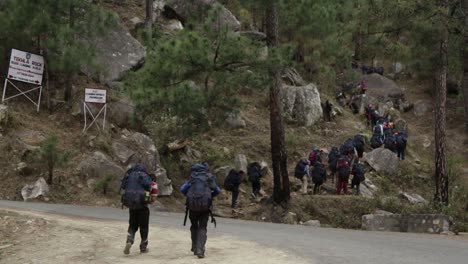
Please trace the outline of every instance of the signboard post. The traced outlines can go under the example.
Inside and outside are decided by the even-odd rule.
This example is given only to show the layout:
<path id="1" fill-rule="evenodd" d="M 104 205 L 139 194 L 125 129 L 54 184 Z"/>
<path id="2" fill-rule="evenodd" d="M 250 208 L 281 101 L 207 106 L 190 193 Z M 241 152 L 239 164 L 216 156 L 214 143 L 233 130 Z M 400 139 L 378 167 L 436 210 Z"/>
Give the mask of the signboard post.
<path id="1" fill-rule="evenodd" d="M 103 118 L 102 129 L 105 129 L 106 118 L 107 106 L 106 99 L 106 95 L 107 91 L 102 89 L 93 89 L 85 88 L 85 100 L 83 104 L 84 114 L 84 125 L 83 134 L 95 123 L 100 131 L 100 127 L 96 122 L 99 116 L 103 113 Z M 88 103 L 99 104 L 99 105 L 104 104 L 95 116 L 88 105 Z M 92 121 L 88 126 L 87 124 L 87 112 L 92 116 Z"/>
<path id="2" fill-rule="evenodd" d="M 21 51 L 14 49 L 12 49 L 8 74 L 5 80 L 2 98 L 2 103 L 7 100 L 23 95 L 37 107 L 37 111 L 39 111 L 41 98 L 42 94 L 42 81 L 44 69 L 44 58 L 41 56 Z M 35 85 L 37 86 L 26 91 L 23 91 L 16 86 L 11 80 L 13 80 Z M 6 97 L 6 91 L 9 84 L 14 87 L 19 93 L 10 97 Z M 39 95 L 37 102 L 29 97 L 28 94 L 29 93 L 38 90 L 39 90 Z"/>

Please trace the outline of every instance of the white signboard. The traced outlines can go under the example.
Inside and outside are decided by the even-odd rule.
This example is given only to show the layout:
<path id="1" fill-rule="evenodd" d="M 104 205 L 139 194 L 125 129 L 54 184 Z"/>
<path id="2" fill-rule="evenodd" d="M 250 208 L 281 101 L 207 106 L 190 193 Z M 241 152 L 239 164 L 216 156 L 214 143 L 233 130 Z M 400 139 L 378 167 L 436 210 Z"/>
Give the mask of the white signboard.
<path id="1" fill-rule="evenodd" d="M 8 74 L 8 79 L 10 79 L 38 85 L 42 84 L 43 73 L 44 69 L 44 60 L 42 56 L 37 55 L 21 51 L 14 49 L 12 49 Z"/>
<path id="2" fill-rule="evenodd" d="M 106 90 L 98 89 L 90 89 L 86 88 L 85 91 L 85 102 L 92 103 L 106 103 Z"/>

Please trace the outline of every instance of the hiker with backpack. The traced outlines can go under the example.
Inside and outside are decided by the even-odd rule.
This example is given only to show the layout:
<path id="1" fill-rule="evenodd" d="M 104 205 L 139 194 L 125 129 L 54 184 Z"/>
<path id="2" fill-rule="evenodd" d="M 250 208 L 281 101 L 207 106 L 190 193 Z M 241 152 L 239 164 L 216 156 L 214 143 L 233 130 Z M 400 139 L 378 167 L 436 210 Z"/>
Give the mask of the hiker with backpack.
<path id="1" fill-rule="evenodd" d="M 365 144 L 365 137 L 362 135 L 356 135 L 353 140 L 354 143 L 354 147 L 358 155 L 358 157 L 359 159 L 363 157 L 364 150 Z"/>
<path id="2" fill-rule="evenodd" d="M 314 165 L 312 172 L 312 181 L 314 184 L 314 188 L 313 193 L 314 195 L 320 193 L 320 189 L 322 184 L 325 182 L 326 182 L 326 171 L 323 163 L 319 162 L 316 162 Z"/>
<path id="3" fill-rule="evenodd" d="M 401 130 L 396 136 L 396 145 L 397 155 L 400 160 L 404 160 L 405 158 L 405 153 L 407 141 L 407 134 L 405 130 Z"/>
<path id="4" fill-rule="evenodd" d="M 397 144 L 396 141 L 395 136 L 391 133 L 390 133 L 385 137 L 384 144 L 384 148 L 389 149 L 391 151 L 395 153 L 397 152 L 396 145 Z"/>
<path id="5" fill-rule="evenodd" d="M 337 162 L 340 156 L 340 153 L 338 147 L 335 146 L 334 145 L 328 155 L 328 162 L 329 168 L 331 173 L 330 174 L 332 181 L 333 185 L 335 182 L 336 172 L 336 168 Z"/>
<path id="6" fill-rule="evenodd" d="M 249 181 L 252 185 L 252 190 L 251 197 L 254 199 L 258 199 L 256 198 L 260 195 L 261 185 L 261 179 L 264 175 L 261 166 L 258 162 L 252 162 L 247 166 L 248 178 Z"/>
<path id="7" fill-rule="evenodd" d="M 322 161 L 321 158 L 320 154 L 324 151 L 318 148 L 319 147 L 314 147 L 310 153 L 309 156 L 309 160 L 311 165 L 314 165 L 317 161 L 320 162 Z"/>
<path id="8" fill-rule="evenodd" d="M 310 178 L 310 162 L 309 160 L 301 159 L 296 165 L 295 169 L 294 176 L 302 181 L 302 194 L 307 194 L 308 182 Z"/>
<path id="9" fill-rule="evenodd" d="M 189 180 L 184 183 L 180 188 L 180 192 L 186 196 L 186 214 L 184 224 L 186 223 L 187 214 L 188 214 L 191 224 L 190 228 L 192 245 L 191 250 L 198 258 L 205 258 L 205 246 L 207 239 L 207 226 L 210 215 L 216 227 L 216 222 L 213 217 L 212 212 L 212 199 L 221 192 L 221 189 L 217 186 L 215 178 L 209 171 L 209 167 L 206 162 L 193 165 L 191 168 L 191 172 Z"/>
<path id="10" fill-rule="evenodd" d="M 351 162 L 348 156 L 342 155 L 341 155 L 337 161 L 337 165 L 336 170 L 338 175 L 337 194 L 338 195 L 342 194 L 341 193 L 342 190 L 344 194 L 348 194 L 348 184 L 350 173 L 350 164 Z"/>
<path id="11" fill-rule="evenodd" d="M 340 154 L 346 156 L 351 155 L 351 157 L 354 157 L 357 152 L 356 152 L 354 140 L 351 138 L 350 138 L 345 141 L 345 142 L 340 148 Z"/>
<path id="12" fill-rule="evenodd" d="M 241 183 L 245 173 L 241 170 L 237 171 L 239 170 L 232 169 L 229 173 L 224 182 L 224 189 L 231 192 L 232 193 L 232 197 L 231 208 L 234 209 L 237 207 L 237 201 L 239 193 L 239 187 Z"/>
<path id="13" fill-rule="evenodd" d="M 128 170 L 125 176 L 122 180 L 120 189 L 124 191 L 121 198 L 122 203 L 122 207 L 125 206 L 129 208 L 129 224 L 126 245 L 123 253 L 127 255 L 130 253 L 130 249 L 134 242 L 136 233 L 139 228 L 141 237 L 140 250 L 141 253 L 148 253 L 149 217 L 150 213 L 148 205 L 154 201 L 158 191 L 154 174 L 153 173 L 151 178 L 143 164 L 137 164 Z"/>
<path id="14" fill-rule="evenodd" d="M 354 191 L 355 190 L 356 195 L 359 195 L 360 193 L 360 183 L 364 181 L 365 179 L 365 172 L 364 168 L 362 164 L 358 162 L 354 163 L 351 173 L 353 176 L 351 183 L 351 187 Z"/>

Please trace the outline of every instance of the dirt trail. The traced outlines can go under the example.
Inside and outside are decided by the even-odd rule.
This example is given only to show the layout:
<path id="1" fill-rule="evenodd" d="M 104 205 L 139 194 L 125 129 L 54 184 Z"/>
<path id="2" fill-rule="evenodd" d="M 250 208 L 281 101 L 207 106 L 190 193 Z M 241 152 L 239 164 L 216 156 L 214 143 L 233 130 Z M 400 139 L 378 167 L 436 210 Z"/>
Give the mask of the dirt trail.
<path id="1" fill-rule="evenodd" d="M 107 263 L 111 264 L 130 263 L 142 263 L 186 264 L 195 263 L 200 264 L 223 263 L 242 264 L 253 263 L 268 263 L 272 264 L 289 263 L 310 263 L 275 249 L 266 248 L 252 242 L 239 240 L 238 238 L 208 234 L 209 238 L 206 251 L 207 257 L 201 260 L 195 258 L 190 251 L 189 231 L 180 230 L 150 226 L 150 252 L 146 254 L 139 254 L 138 244 L 133 245 L 131 255 L 125 256 L 122 252 L 126 233 L 127 223 L 112 221 L 100 221 L 84 219 L 73 219 L 68 217 L 45 215 L 29 212 L 19 212 L 15 213 L 0 211 L 0 259 L 0 263 L 40 264 L 63 263 Z"/>

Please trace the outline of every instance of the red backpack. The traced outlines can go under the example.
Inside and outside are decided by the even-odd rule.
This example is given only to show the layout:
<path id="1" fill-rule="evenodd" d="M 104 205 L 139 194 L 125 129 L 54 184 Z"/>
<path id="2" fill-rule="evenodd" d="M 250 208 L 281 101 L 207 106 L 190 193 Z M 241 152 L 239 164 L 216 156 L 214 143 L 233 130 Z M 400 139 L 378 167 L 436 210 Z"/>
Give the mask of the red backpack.
<path id="1" fill-rule="evenodd" d="M 337 163 L 337 167 L 338 176 L 342 178 L 342 179 L 346 179 L 349 178 L 350 174 L 350 165 L 347 157 L 343 156 L 342 156 L 338 159 Z"/>

